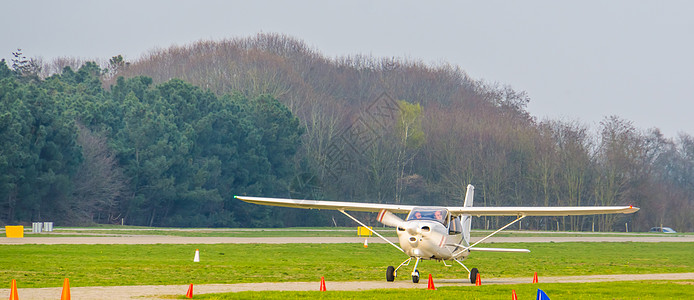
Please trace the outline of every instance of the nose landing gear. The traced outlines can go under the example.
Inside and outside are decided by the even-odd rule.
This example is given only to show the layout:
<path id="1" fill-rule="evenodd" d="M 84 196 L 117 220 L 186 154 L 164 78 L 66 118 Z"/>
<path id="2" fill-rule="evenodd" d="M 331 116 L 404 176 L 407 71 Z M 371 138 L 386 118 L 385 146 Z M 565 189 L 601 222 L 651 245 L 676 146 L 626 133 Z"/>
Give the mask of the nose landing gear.
<path id="1" fill-rule="evenodd" d="M 412 279 L 413 283 L 418 283 L 419 281 L 419 271 L 415 269 L 412 274 Z"/>
<path id="2" fill-rule="evenodd" d="M 419 272 L 417 269 L 418 263 L 419 263 L 421 258 L 420 257 L 416 257 L 416 259 L 412 274 L 412 279 L 413 283 L 418 283 L 419 281 Z"/>

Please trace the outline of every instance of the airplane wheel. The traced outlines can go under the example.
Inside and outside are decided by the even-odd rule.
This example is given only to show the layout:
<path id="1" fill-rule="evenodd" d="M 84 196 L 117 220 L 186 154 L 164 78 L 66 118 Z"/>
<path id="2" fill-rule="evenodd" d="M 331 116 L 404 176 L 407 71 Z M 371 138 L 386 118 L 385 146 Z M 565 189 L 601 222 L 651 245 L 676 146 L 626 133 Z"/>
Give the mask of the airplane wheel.
<path id="1" fill-rule="evenodd" d="M 389 266 L 387 267 L 386 276 L 386 280 L 389 282 L 393 282 L 395 278 L 395 270 L 393 266 Z"/>
<path id="2" fill-rule="evenodd" d="M 479 273 L 478 269 L 476 268 L 472 268 L 470 274 L 470 282 L 473 284 L 477 283 L 476 282 L 477 276 Z"/>
<path id="3" fill-rule="evenodd" d="M 419 272 L 420 271 L 416 270 L 414 271 L 414 275 L 412 275 L 412 279 L 413 283 L 418 283 L 419 281 Z"/>

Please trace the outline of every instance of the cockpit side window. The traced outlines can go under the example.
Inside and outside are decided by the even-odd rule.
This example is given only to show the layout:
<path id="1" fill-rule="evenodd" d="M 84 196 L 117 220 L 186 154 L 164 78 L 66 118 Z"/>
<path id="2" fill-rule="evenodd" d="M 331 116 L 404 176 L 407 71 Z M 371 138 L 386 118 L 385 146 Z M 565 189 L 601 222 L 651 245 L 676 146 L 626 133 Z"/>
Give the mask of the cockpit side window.
<path id="1" fill-rule="evenodd" d="M 462 232 L 462 226 L 461 219 L 460 217 L 456 217 L 451 219 L 449 230 L 449 234 L 461 234 Z"/>

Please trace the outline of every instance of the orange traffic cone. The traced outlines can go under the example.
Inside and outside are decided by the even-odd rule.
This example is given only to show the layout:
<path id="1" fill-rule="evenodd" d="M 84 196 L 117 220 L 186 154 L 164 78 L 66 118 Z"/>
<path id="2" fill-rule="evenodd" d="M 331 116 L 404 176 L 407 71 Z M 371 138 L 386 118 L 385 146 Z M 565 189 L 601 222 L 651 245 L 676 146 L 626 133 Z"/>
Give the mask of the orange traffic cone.
<path id="1" fill-rule="evenodd" d="M 366 238 L 364 244 L 364 248 L 367 248 L 368 247 L 368 243 Z"/>
<path id="2" fill-rule="evenodd" d="M 190 284 L 189 288 L 186 294 L 186 297 L 190 299 L 194 298 L 193 297 L 193 284 Z"/>
<path id="3" fill-rule="evenodd" d="M 10 293 L 9 300 L 18 300 L 18 294 L 17 290 L 16 281 L 15 279 L 12 279 L 11 284 L 11 289 Z"/>
<path id="4" fill-rule="evenodd" d="M 431 274 L 429 274 L 429 277 L 427 290 L 436 290 L 435 286 L 434 285 L 433 278 Z"/>
<path id="5" fill-rule="evenodd" d="M 481 286 L 482 285 L 481 282 L 481 277 L 479 273 L 478 272 L 476 279 L 475 285 L 477 286 Z"/>
<path id="6" fill-rule="evenodd" d="M 518 300 L 515 290 L 512 290 L 512 300 Z"/>
<path id="7" fill-rule="evenodd" d="M 199 249 L 196 249 L 194 257 L 194 262 L 200 262 L 200 260 Z"/>
<path id="8" fill-rule="evenodd" d="M 533 284 L 538 283 L 538 275 L 536 271 L 534 274 L 533 280 L 532 284 L 533 282 Z"/>
<path id="9" fill-rule="evenodd" d="M 69 279 L 67 278 L 65 278 L 61 295 L 61 300 L 71 300 L 70 291 Z"/>
<path id="10" fill-rule="evenodd" d="M 320 291 L 326 291 L 326 286 L 325 282 L 324 277 L 321 277 L 320 287 Z"/>

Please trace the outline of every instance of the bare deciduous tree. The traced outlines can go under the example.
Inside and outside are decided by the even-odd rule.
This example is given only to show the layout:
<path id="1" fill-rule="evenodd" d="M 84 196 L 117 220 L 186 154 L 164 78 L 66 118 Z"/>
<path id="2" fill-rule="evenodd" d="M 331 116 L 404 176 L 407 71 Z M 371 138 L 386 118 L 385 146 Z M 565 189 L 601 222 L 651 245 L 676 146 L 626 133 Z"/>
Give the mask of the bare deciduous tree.
<path id="1" fill-rule="evenodd" d="M 115 156 L 108 148 L 105 138 L 94 133 L 83 125 L 78 125 L 78 136 L 77 141 L 82 149 L 83 160 L 74 178 L 73 202 L 70 207 L 66 208 L 75 223 L 84 223 L 104 220 L 110 221 L 114 216 L 118 202 L 125 195 L 126 181 L 117 164 Z"/>

